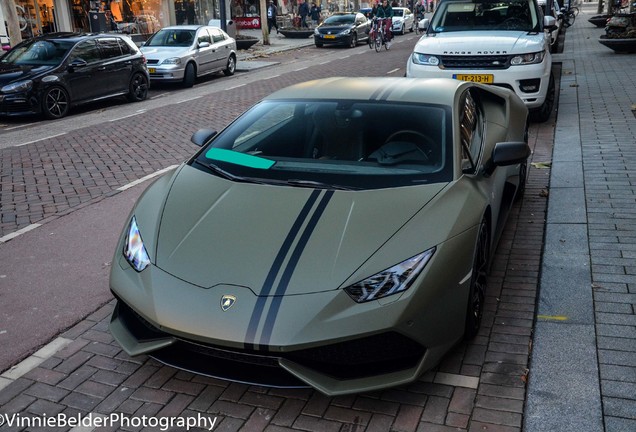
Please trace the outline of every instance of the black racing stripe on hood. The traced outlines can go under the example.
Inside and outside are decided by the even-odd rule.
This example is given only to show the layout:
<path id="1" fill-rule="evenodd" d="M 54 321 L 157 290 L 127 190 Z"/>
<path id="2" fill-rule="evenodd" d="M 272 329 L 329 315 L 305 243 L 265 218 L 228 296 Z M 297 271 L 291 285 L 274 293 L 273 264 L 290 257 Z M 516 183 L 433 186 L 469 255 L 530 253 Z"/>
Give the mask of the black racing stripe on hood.
<path id="1" fill-rule="evenodd" d="M 304 222 L 307 218 L 311 209 L 314 205 L 322 191 L 316 190 L 313 191 L 296 219 L 277 254 L 273 263 L 269 271 L 257 300 L 254 311 L 251 317 L 248 327 L 245 339 L 246 348 L 254 349 L 254 343 L 257 329 L 269 294 L 272 288 L 277 275 L 280 271 L 283 262 L 288 253 Z"/>
<path id="2" fill-rule="evenodd" d="M 289 285 L 289 282 L 294 272 L 302 254 L 312 234 L 323 214 L 335 191 L 327 191 L 321 200 L 304 230 L 293 252 L 280 280 L 266 318 L 262 334 L 260 346 L 264 348 L 269 344 L 274 325 L 282 300 Z"/>

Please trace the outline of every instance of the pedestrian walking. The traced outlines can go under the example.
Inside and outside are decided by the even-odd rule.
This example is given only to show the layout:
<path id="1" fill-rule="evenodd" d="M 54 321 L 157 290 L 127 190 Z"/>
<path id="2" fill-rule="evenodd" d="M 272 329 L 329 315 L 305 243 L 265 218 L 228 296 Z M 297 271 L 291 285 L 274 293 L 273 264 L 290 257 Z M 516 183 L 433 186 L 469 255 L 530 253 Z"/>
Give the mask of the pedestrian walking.
<path id="1" fill-rule="evenodd" d="M 321 7 L 317 6 L 315 2 L 312 2 L 312 5 L 310 11 L 310 15 L 314 26 L 317 26 L 320 22 L 321 11 Z"/>
<path id="2" fill-rule="evenodd" d="M 276 21 L 277 15 L 277 8 L 274 2 L 274 0 L 270 0 L 269 5 L 267 9 L 268 32 L 271 33 L 272 27 L 276 28 L 277 33 L 279 33 L 279 31 L 278 26 Z"/>
<path id="3" fill-rule="evenodd" d="M 300 2 L 298 11 L 301 18 L 301 27 L 305 28 L 309 27 L 306 21 L 306 20 L 310 13 L 309 6 L 308 6 L 306 1 L 300 0 L 298 1 Z"/>

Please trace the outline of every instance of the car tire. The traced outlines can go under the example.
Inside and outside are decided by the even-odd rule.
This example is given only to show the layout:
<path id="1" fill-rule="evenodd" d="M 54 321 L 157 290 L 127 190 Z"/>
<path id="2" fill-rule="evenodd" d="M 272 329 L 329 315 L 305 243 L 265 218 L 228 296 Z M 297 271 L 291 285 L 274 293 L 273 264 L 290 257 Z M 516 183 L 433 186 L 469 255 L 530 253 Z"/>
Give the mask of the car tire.
<path id="1" fill-rule="evenodd" d="M 355 33 L 353 33 L 351 37 L 351 39 L 349 45 L 350 48 L 355 48 L 357 45 L 357 34 Z"/>
<path id="2" fill-rule="evenodd" d="M 193 87 L 196 77 L 196 72 L 194 64 L 190 62 L 190 63 L 187 64 L 185 69 L 183 82 L 183 86 L 187 88 Z"/>
<path id="3" fill-rule="evenodd" d="M 549 119 L 554 107 L 555 99 L 556 98 L 555 91 L 555 83 L 553 73 L 550 74 L 548 90 L 546 96 L 546 98 L 543 103 L 539 108 L 532 110 L 531 115 L 533 121 L 540 122 L 545 122 Z"/>
<path id="4" fill-rule="evenodd" d="M 465 325 L 464 339 L 468 340 L 474 338 L 477 334 L 480 327 L 484 309 L 485 296 L 489 261 L 490 239 L 488 227 L 486 221 L 482 220 L 479 229 L 474 255 L 472 273 L 469 292 Z"/>
<path id="5" fill-rule="evenodd" d="M 236 70 L 236 58 L 234 55 L 230 55 L 228 59 L 226 68 L 223 71 L 224 75 L 227 76 L 233 76 Z"/>
<path id="6" fill-rule="evenodd" d="M 144 74 L 140 73 L 135 73 L 132 77 L 129 86 L 129 92 L 126 98 L 131 102 L 137 102 L 142 101 L 146 99 L 148 94 L 148 79 Z"/>
<path id="7" fill-rule="evenodd" d="M 401 35 L 405 35 L 405 24 L 402 24 L 402 26 L 400 32 Z"/>
<path id="8" fill-rule="evenodd" d="M 63 88 L 59 86 L 54 86 L 49 88 L 42 94 L 41 107 L 43 115 L 48 119 L 58 119 L 63 117 L 68 113 L 70 106 L 70 98 L 68 92 Z"/>

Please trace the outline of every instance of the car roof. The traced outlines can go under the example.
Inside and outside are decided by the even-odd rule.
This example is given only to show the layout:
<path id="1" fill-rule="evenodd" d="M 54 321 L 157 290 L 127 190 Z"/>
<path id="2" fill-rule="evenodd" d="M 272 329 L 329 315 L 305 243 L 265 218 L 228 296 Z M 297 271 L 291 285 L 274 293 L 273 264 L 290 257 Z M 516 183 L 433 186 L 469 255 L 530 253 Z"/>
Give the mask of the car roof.
<path id="1" fill-rule="evenodd" d="M 434 78 L 430 79 L 395 77 L 335 77 L 315 80 L 294 85 L 278 91 L 266 97 L 265 100 L 291 99 L 338 100 L 346 99 L 351 100 L 384 101 L 412 102 L 416 103 L 424 101 L 443 105 L 452 106 L 458 89 L 463 86 L 471 86 L 472 84 L 462 81 L 445 78 Z"/>
<path id="2" fill-rule="evenodd" d="M 200 28 L 206 27 L 210 27 L 212 26 L 200 25 L 177 25 L 173 26 L 163 27 L 162 30 L 180 30 L 178 29 L 185 30 L 196 30 Z"/>

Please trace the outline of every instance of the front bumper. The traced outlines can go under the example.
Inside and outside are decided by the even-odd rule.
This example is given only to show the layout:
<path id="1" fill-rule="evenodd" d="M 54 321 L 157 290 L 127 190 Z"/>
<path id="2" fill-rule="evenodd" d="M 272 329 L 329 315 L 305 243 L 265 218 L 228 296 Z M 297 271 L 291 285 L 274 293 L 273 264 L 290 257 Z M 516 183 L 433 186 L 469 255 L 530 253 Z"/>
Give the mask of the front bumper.
<path id="1" fill-rule="evenodd" d="M 375 301 L 357 304 L 341 289 L 310 294 L 279 297 L 257 297 L 250 288 L 233 285 L 219 284 L 206 288 L 192 285 L 163 271 L 152 264 L 139 274 L 133 270 L 121 255 L 113 261 L 110 282 L 111 289 L 118 301 L 110 323 L 111 334 L 130 356 L 146 354 L 166 364 L 200 374 L 243 383 L 279 387 L 312 387 L 330 396 L 371 391 L 414 381 L 426 370 L 436 365 L 444 354 L 462 338 L 470 278 L 465 277 L 472 269 L 472 247 L 466 249 L 466 241 L 472 242 L 476 230 L 469 230 L 438 246 L 434 256 L 408 291 Z M 264 299 L 264 315 L 251 335 L 249 324 Z M 234 297 L 234 305 L 224 311 L 220 303 L 224 297 Z M 274 315 L 266 317 L 276 299 L 281 301 Z M 442 263 L 453 262 L 453 272 Z M 268 330 L 268 319 L 273 318 L 273 324 Z"/>
<path id="2" fill-rule="evenodd" d="M 184 65 L 180 64 L 178 65 L 148 65 L 147 67 L 151 80 L 158 82 L 181 81 L 184 79 L 185 69 Z"/>
<path id="3" fill-rule="evenodd" d="M 41 111 L 41 105 L 39 99 L 33 95 L 28 93 L 9 93 L 7 94 L 0 94 L 0 116 L 5 116 L 9 117 L 39 114 Z"/>
<path id="4" fill-rule="evenodd" d="M 550 56 L 546 55 L 542 63 L 519 66 L 511 66 L 506 69 L 442 69 L 437 66 L 420 65 L 413 62 L 411 55 L 407 61 L 406 74 L 407 77 L 429 78 L 454 78 L 454 75 L 465 74 L 472 74 L 476 75 L 487 74 L 492 74 L 494 77 L 493 85 L 504 87 L 513 90 L 522 100 L 528 109 L 539 108 L 545 101 L 548 91 L 551 69 L 551 63 Z M 524 92 L 521 88 L 523 84 L 532 82 L 540 79 L 539 90 L 534 92 Z"/>
<path id="5" fill-rule="evenodd" d="M 318 35 L 314 34 L 314 40 L 315 44 L 332 45 L 348 45 L 351 43 L 352 33 L 345 35 Z M 331 39 L 330 36 L 335 36 Z"/>

